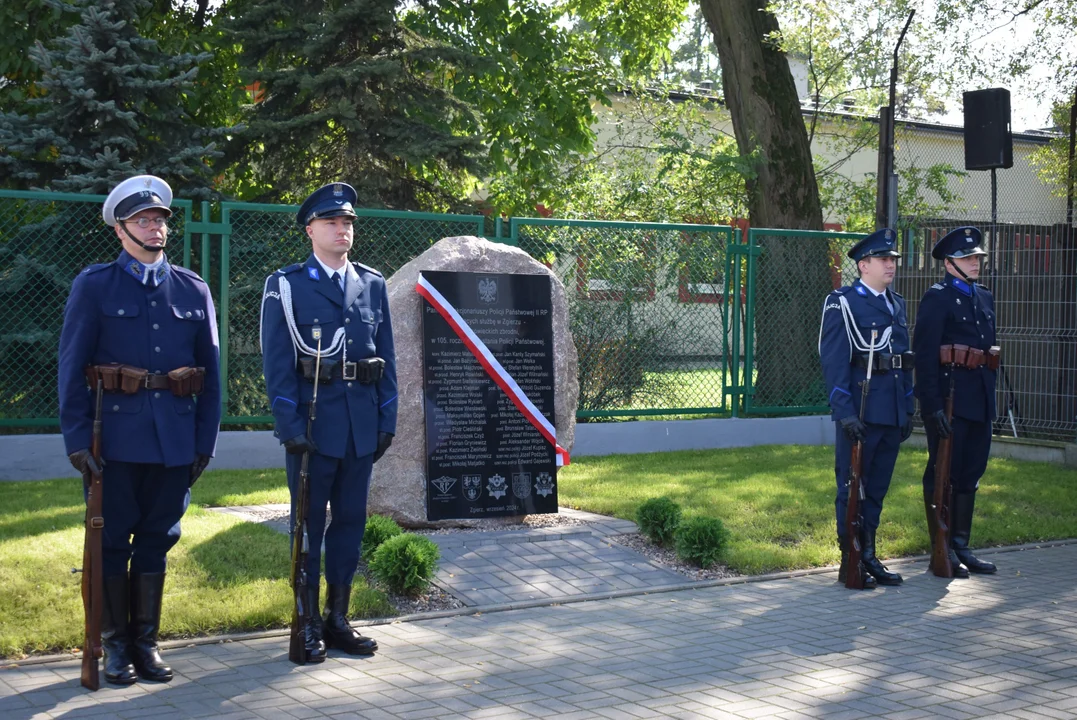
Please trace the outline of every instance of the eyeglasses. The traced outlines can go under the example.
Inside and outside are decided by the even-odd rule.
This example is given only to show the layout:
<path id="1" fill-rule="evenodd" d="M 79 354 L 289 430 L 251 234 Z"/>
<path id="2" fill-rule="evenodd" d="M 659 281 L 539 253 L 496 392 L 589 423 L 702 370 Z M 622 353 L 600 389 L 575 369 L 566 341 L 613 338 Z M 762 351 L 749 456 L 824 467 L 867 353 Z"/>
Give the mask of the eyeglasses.
<path id="1" fill-rule="evenodd" d="M 150 227 L 150 225 L 163 228 L 167 227 L 167 218 L 163 217 L 138 217 L 140 218 L 123 221 L 126 223 L 133 223 L 137 224 L 139 228 L 145 229 Z"/>

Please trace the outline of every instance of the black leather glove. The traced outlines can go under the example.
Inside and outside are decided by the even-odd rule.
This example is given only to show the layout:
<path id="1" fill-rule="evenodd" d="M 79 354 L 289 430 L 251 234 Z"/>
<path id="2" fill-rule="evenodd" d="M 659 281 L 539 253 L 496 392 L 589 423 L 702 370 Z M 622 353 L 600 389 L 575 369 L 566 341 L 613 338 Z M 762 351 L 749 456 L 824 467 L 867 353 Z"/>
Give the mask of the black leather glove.
<path id="1" fill-rule="evenodd" d="M 304 434 L 293 437 L 285 441 L 284 446 L 288 454 L 302 454 L 306 452 L 317 453 L 317 447 L 313 441 Z"/>
<path id="2" fill-rule="evenodd" d="M 907 416 L 906 422 L 901 429 L 900 442 L 904 442 L 909 439 L 912 433 L 913 427 L 912 420 L 912 416 Z"/>
<path id="3" fill-rule="evenodd" d="M 92 473 L 97 474 L 101 474 L 101 468 L 94 459 L 89 449 L 82 449 L 70 454 L 69 460 L 73 467 L 81 473 L 86 478 Z M 105 463 L 102 458 L 102 465 Z"/>
<path id="4" fill-rule="evenodd" d="M 839 423 L 843 432 L 851 442 L 862 442 L 865 437 L 866 425 L 856 416 L 848 416 L 848 417 L 840 419 Z"/>
<path id="5" fill-rule="evenodd" d="M 190 473 L 189 488 L 195 484 L 210 462 L 211 458 L 209 455 L 197 454 L 194 462 L 192 463 Z"/>
<path id="6" fill-rule="evenodd" d="M 952 433 L 952 427 L 943 410 L 937 410 L 931 415 L 929 419 L 940 439 L 944 439 L 949 438 Z"/>
<path id="7" fill-rule="evenodd" d="M 377 447 L 374 454 L 373 461 L 376 462 L 380 459 L 389 448 L 392 443 L 394 435 L 390 433 L 379 431 Z"/>

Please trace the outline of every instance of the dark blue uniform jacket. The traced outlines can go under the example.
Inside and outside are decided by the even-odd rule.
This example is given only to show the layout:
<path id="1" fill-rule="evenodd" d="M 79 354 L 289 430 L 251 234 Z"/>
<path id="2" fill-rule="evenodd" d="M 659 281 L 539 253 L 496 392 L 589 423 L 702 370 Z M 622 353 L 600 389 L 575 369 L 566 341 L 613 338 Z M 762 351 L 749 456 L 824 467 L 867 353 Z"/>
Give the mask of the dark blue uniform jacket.
<path id="1" fill-rule="evenodd" d="M 894 310 L 892 314 L 882 297 L 877 297 L 858 280 L 852 285 L 841 288 L 829 294 L 824 303 L 819 342 L 821 363 L 833 419 L 837 420 L 859 414 L 861 405 L 861 383 L 867 375 L 867 368 L 854 364 L 854 357 L 860 355 L 866 357 L 868 353 L 857 349 L 851 344 L 839 298 L 844 298 L 852 313 L 853 322 L 866 343 L 870 342 L 872 329 L 878 331 L 880 339 L 887 328 L 891 328 L 890 343 L 881 351 L 896 354 L 907 352 L 909 348 L 905 300 L 897 292 L 887 291 Z M 864 417 L 866 423 L 902 427 L 915 409 L 912 374 L 911 370 L 873 371 L 867 408 Z"/>
<path id="2" fill-rule="evenodd" d="M 74 279 L 66 306 L 59 350 L 59 395 L 61 428 L 68 454 L 91 446 L 94 403 L 83 372 L 87 365 L 122 363 L 162 374 L 183 366 L 205 368 L 204 390 L 200 396 L 181 398 L 166 390 L 141 390 L 132 395 L 110 392 L 105 394 L 103 405 L 102 454 L 105 460 L 178 466 L 193 463 L 196 454 L 214 455 L 221 415 L 218 335 L 215 313 L 208 286 L 197 274 L 179 266 L 167 265 L 158 287 L 141 284 L 141 266 L 124 250 L 115 262 L 89 266 Z"/>
<path id="3" fill-rule="evenodd" d="M 317 347 L 310 330 L 316 325 L 322 327 L 322 349 L 329 348 L 339 327 L 345 330 L 344 346 L 329 359 L 350 362 L 379 356 L 386 361 L 383 378 L 372 385 L 340 379 L 319 386 L 316 418 L 313 429 L 313 439 L 321 455 L 344 459 L 348 442 L 353 442 L 358 458 L 376 451 L 378 431 L 396 434 L 397 386 L 394 347 L 385 279 L 378 271 L 358 263 L 352 263 L 359 276 L 358 283 L 349 280 L 345 294 L 327 276 L 313 254 L 306 262 L 281 269 L 267 279 L 262 303 L 261 340 L 267 392 L 275 422 L 275 433 L 281 442 L 306 433 L 307 417 L 314 384 L 302 377 L 298 359 L 309 356 L 297 350 L 286 321 L 282 303 L 281 278 L 286 279 L 289 286 L 296 327 L 303 341 L 311 348 Z"/>
<path id="4" fill-rule="evenodd" d="M 950 370 L 939 363 L 939 349 L 942 344 L 961 344 L 986 351 L 996 343 L 994 301 L 990 291 L 979 285 L 971 286 L 955 276 L 948 274 L 944 280 L 931 286 L 923 297 L 917 313 L 914 340 L 914 350 L 916 354 L 916 393 L 920 403 L 922 417 L 927 417 L 942 409 L 949 390 Z M 995 387 L 997 372 L 982 366 L 976 369 L 958 368 L 954 371 L 954 415 L 971 421 L 993 422 L 996 414 Z"/>

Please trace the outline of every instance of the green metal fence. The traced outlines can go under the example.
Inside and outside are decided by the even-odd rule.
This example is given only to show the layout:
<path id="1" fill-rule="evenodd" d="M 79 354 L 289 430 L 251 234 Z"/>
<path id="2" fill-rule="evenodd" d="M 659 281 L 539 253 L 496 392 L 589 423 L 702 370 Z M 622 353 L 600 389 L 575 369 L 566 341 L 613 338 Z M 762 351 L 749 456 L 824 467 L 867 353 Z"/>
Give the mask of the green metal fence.
<path id="1" fill-rule="evenodd" d="M 730 253 L 734 282 L 731 306 L 734 344 L 730 357 L 744 357 L 743 371 L 739 378 L 734 364 L 730 390 L 732 415 L 762 415 L 823 414 L 829 412 L 817 347 L 823 299 L 834 289 L 849 284 L 857 277 L 855 264 L 845 254 L 864 235 L 829 231 L 783 230 L 753 228 L 748 231 L 748 243 L 733 245 Z M 735 285 L 743 281 L 743 294 Z"/>
<path id="2" fill-rule="evenodd" d="M 820 413 L 827 411 L 816 345 L 821 302 L 831 288 L 849 282 L 856 272 L 843 253 L 860 235 L 830 232 L 751 230 L 745 234 L 728 226 L 517 218 L 497 222 L 494 240 L 518 246 L 552 269 L 566 286 L 574 342 L 579 355 L 580 419 L 630 417 Z M 56 354 L 64 304 L 74 275 L 89 263 L 112 261 L 118 251 L 117 238 L 100 220 L 101 196 L 0 191 L 0 296 L 4 309 L 0 329 L 0 428 L 57 427 Z M 271 422 L 264 392 L 259 337 L 259 314 L 265 277 L 277 268 L 306 259 L 310 246 L 303 230 L 295 225 L 295 206 L 224 202 L 216 205 L 176 200 L 171 234 L 172 258 L 200 273 L 210 285 L 220 318 L 224 424 L 257 424 Z M 359 210 L 354 257 L 389 275 L 443 237 L 484 234 L 484 216 Z"/>

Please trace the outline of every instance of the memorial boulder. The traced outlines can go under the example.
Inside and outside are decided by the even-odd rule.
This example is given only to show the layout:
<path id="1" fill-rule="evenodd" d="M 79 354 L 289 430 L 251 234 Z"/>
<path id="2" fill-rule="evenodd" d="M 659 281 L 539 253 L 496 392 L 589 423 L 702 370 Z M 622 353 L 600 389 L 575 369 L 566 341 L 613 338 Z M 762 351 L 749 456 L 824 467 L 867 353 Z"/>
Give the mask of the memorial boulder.
<path id="1" fill-rule="evenodd" d="M 491 487 L 490 477 L 449 471 L 432 479 L 427 476 L 428 460 L 431 467 L 452 467 L 454 459 L 486 454 L 488 463 L 496 462 L 512 449 L 505 437 L 538 433 L 491 379 L 483 393 L 474 386 L 460 389 L 451 402 L 466 405 L 466 398 L 487 395 L 486 434 L 458 431 L 462 423 L 458 421 L 452 439 L 454 455 L 438 450 L 449 436 L 442 433 L 428 449 L 427 431 L 438 433 L 434 416 L 427 418 L 425 407 L 437 407 L 455 386 L 486 379 L 487 374 L 454 334 L 447 334 L 449 325 L 415 289 L 422 272 L 442 285 L 451 272 L 467 279 L 475 274 L 481 302 L 492 302 L 490 312 L 503 318 L 543 312 L 539 310 L 505 308 L 510 285 L 549 288 L 549 322 L 523 322 L 519 349 L 541 350 L 527 334 L 537 325 L 552 333 L 551 356 L 541 362 L 552 374 L 553 424 L 558 445 L 571 452 L 578 395 L 577 358 L 571 335 L 565 289 L 553 272 L 518 248 L 468 236 L 443 239 L 395 273 L 387 282 L 397 359 L 399 402 L 397 433 L 392 446 L 374 468 L 369 497 L 369 512 L 391 516 L 408 527 L 473 524 L 474 520 L 462 519 L 443 499 L 452 494 L 459 509 L 483 494 L 482 501 L 469 503 L 476 517 L 491 517 L 518 512 L 541 512 L 529 496 L 523 503 L 513 499 L 533 490 L 548 501 L 551 482 L 546 473 L 500 472 L 493 475 L 493 484 L 503 482 L 507 502 L 493 505 L 488 495 L 498 498 L 498 488 Z M 477 307 L 460 307 L 459 312 L 490 345 L 489 350 L 503 362 L 505 372 L 520 374 L 520 386 L 538 406 L 548 407 L 549 395 L 541 398 L 537 389 L 547 387 L 530 381 L 539 368 L 522 365 L 522 358 L 542 352 L 506 352 L 517 347 L 490 332 L 495 322 Z M 428 514 L 428 490 L 442 499 L 439 511 Z M 451 352 L 433 352 L 426 344 L 451 342 Z M 542 276 L 546 280 L 510 283 L 513 275 Z M 504 288 L 497 310 L 490 289 L 498 283 Z M 471 363 L 470 373 L 458 374 L 452 363 Z M 533 450 L 547 450 L 553 459 L 553 445 L 536 444 L 532 437 Z M 515 322 L 504 318 L 498 321 L 502 333 Z M 458 303 L 455 294 L 445 291 L 450 303 Z M 514 432 L 491 436 L 510 426 Z M 449 520 L 430 520 L 429 517 L 456 517 Z"/>

